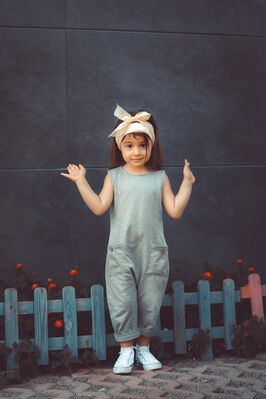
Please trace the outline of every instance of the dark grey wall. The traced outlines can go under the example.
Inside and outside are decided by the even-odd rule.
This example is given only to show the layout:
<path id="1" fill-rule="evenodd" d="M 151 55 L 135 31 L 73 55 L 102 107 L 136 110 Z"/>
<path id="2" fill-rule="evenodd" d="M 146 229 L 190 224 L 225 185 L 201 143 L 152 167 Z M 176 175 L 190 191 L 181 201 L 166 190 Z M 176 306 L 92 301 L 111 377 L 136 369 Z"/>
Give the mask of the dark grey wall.
<path id="1" fill-rule="evenodd" d="M 166 169 L 176 193 L 181 182 L 184 158 L 188 158 L 197 180 L 190 203 L 182 219 L 175 221 L 165 215 L 165 233 L 169 248 L 172 268 L 179 267 L 181 278 L 201 270 L 204 261 L 225 268 L 239 257 L 255 267 L 265 281 L 265 246 L 266 196 L 265 139 L 266 115 L 265 111 L 266 87 L 266 5 L 264 1 L 185 1 L 71 0 L 19 0 L 0 0 L 0 74 L 1 80 L 0 125 L 0 200 L 0 248 L 2 272 L 12 275 L 17 262 L 25 263 L 30 270 L 37 270 L 45 277 L 51 276 L 64 278 L 70 266 L 79 265 L 81 277 L 103 284 L 105 255 L 109 226 L 109 212 L 100 217 L 94 216 L 84 204 L 74 184 L 59 175 L 69 162 L 82 163 L 87 167 L 87 178 L 96 191 L 100 191 L 109 163 L 108 154 L 111 141 L 107 137 L 113 129 L 115 118 L 112 113 L 117 103 L 126 109 L 143 108 L 152 113 L 158 122 Z"/>

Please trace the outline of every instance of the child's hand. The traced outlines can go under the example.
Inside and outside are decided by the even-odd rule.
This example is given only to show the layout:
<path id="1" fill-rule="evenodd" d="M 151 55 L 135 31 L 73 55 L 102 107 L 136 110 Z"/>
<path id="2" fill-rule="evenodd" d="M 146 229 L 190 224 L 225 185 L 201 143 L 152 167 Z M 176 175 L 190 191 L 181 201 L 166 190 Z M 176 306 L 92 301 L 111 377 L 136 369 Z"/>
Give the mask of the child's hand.
<path id="1" fill-rule="evenodd" d="M 185 180 L 191 183 L 192 185 L 195 181 L 196 180 L 189 167 L 190 163 L 189 163 L 186 158 L 185 160 L 185 164 L 183 170 L 183 174 L 184 180 Z"/>
<path id="2" fill-rule="evenodd" d="M 86 170 L 83 166 L 84 165 L 79 164 L 79 166 L 77 166 L 74 164 L 68 164 L 68 166 L 67 168 L 69 173 L 68 174 L 64 173 L 60 173 L 61 175 L 66 177 L 74 182 L 78 182 L 85 178 Z"/>

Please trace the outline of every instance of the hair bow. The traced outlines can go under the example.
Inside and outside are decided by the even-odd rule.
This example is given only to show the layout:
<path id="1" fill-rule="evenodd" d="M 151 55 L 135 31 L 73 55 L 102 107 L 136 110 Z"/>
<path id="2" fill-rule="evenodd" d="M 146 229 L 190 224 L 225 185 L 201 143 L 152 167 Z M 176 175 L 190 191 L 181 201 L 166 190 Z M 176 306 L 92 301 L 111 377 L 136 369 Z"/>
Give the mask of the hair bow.
<path id="1" fill-rule="evenodd" d="M 136 132 L 142 132 L 147 134 L 151 140 L 154 145 L 155 139 L 154 128 L 150 122 L 147 122 L 151 115 L 147 111 L 142 111 L 133 116 L 130 115 L 130 114 L 117 104 L 114 114 L 117 118 L 123 121 L 108 137 L 115 137 L 118 148 L 120 149 L 122 141 L 125 135 Z"/>

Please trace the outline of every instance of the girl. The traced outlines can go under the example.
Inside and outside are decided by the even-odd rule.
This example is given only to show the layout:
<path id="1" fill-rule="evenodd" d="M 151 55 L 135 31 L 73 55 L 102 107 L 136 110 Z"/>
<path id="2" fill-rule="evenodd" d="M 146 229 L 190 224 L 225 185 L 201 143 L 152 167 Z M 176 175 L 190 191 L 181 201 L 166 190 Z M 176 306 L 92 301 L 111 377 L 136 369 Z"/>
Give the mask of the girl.
<path id="1" fill-rule="evenodd" d="M 114 114 L 118 119 L 115 130 L 108 136 L 113 138 L 112 153 L 112 168 L 108 171 L 100 194 L 96 194 L 90 186 L 85 177 L 86 170 L 80 163 L 79 166 L 68 164 L 68 174 L 60 174 L 75 182 L 83 199 L 92 212 L 96 215 L 103 215 L 110 207 L 110 234 L 107 250 L 105 276 L 107 300 L 115 338 L 120 344 L 119 356 L 113 368 L 113 372 L 119 374 L 125 374 L 132 372 L 134 361 L 134 348 L 136 352 L 136 362 L 146 370 L 160 369 L 162 365 L 151 353 L 149 349 L 150 338 L 154 334 L 154 330 L 162 302 L 169 274 L 168 246 L 165 240 L 162 219 L 162 205 L 171 218 L 177 219 L 181 217 L 188 203 L 195 179 L 189 167 L 189 162 L 185 159 L 183 171 L 183 181 L 176 196 L 173 194 L 168 177 L 161 168 L 162 159 L 155 120 L 152 115 L 144 111 L 139 112 L 132 115 L 117 105 Z M 132 345 L 137 337 L 136 347 Z"/>

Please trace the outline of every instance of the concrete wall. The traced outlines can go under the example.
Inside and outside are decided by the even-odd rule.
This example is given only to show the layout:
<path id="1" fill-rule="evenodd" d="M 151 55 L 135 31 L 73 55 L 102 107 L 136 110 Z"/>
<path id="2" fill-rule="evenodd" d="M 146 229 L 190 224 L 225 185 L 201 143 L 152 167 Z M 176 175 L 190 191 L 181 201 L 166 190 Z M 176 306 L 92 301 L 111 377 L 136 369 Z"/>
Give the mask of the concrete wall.
<path id="1" fill-rule="evenodd" d="M 117 119 L 112 115 L 117 102 L 127 110 L 141 107 L 152 113 L 158 122 L 166 170 L 176 193 L 181 182 L 184 158 L 188 158 L 197 180 L 190 203 L 182 219 L 175 221 L 164 215 L 166 239 L 168 243 L 172 270 L 177 267 L 180 278 L 193 275 L 201 270 L 204 261 L 223 268 L 230 266 L 236 258 L 242 257 L 246 264 L 252 264 L 265 280 L 266 170 L 265 166 L 266 122 L 265 102 L 266 98 L 266 5 L 264 1 L 197 1 L 59 0 L 0 0 L 0 97 L 1 128 L 0 133 L 0 224 L 0 248 L 2 273 L 12 276 L 16 262 L 25 263 L 30 270 L 36 270 L 44 276 L 65 277 L 70 266 L 77 265 L 80 269 L 80 275 L 92 282 L 104 283 L 104 265 L 109 226 L 109 212 L 100 217 L 94 216 L 84 204 L 74 184 L 59 175 L 68 163 L 83 163 L 87 168 L 87 177 L 93 188 L 99 192 L 109 164 L 108 156 L 111 139 L 107 138 Z"/>

